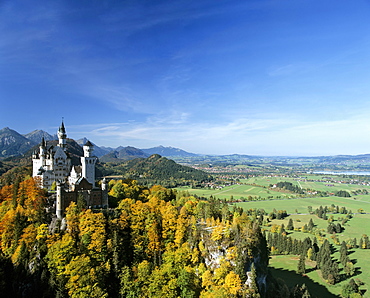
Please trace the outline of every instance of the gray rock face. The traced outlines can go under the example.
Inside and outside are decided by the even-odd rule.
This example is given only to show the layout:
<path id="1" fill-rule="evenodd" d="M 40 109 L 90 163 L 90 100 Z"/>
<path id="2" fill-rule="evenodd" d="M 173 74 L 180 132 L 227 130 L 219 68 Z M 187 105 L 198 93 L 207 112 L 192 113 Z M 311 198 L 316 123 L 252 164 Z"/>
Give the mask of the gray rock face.
<path id="1" fill-rule="evenodd" d="M 17 132 L 7 127 L 0 130 L 0 157 L 6 157 L 20 155 L 24 154 L 26 152 L 36 144 L 32 141 L 26 138 Z"/>

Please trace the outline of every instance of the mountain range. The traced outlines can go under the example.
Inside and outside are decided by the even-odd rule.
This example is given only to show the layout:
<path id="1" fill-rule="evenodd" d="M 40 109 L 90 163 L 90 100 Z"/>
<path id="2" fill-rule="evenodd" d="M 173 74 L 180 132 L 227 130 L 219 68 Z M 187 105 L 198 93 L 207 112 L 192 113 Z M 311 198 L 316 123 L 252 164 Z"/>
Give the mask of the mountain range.
<path id="1" fill-rule="evenodd" d="M 229 163 L 252 162 L 276 162 L 281 165 L 282 162 L 289 163 L 305 162 L 309 161 L 314 163 L 331 164 L 338 164 L 344 162 L 356 162 L 365 165 L 370 165 L 370 154 L 352 155 L 321 156 L 309 157 L 288 157 L 279 156 L 271 157 L 242 155 L 238 154 L 234 154 L 218 156 L 210 155 L 201 155 L 190 153 L 178 148 L 159 146 L 145 149 L 141 149 L 129 146 L 124 147 L 122 146 L 115 148 L 100 146 L 94 145 L 94 155 L 98 157 L 100 161 L 105 162 L 118 163 L 137 158 L 145 158 L 154 154 L 158 154 L 164 157 L 168 157 L 181 162 L 204 163 L 214 163 L 225 162 Z M 34 150 L 38 150 L 38 146 L 43 138 L 48 142 L 57 144 L 57 134 L 52 135 L 42 130 L 36 130 L 23 135 L 12 129 L 6 127 L 0 130 L 0 160 L 8 157 L 23 156 L 23 155 L 30 156 Z M 75 142 L 81 147 L 87 142 L 87 138 L 81 138 Z"/>
<path id="2" fill-rule="evenodd" d="M 27 154 L 32 148 L 32 151 L 37 149 L 37 145 L 41 143 L 43 137 L 48 142 L 54 142 L 59 139 L 56 134 L 52 135 L 42 130 L 36 130 L 23 135 L 14 130 L 10 129 L 8 126 L 0 130 L 0 158 L 5 158 Z M 123 160 L 128 160 L 140 157 L 146 158 L 154 154 L 158 154 L 166 157 L 181 156 L 185 157 L 196 156 L 196 154 L 187 152 L 181 149 L 161 146 L 145 149 L 140 149 L 129 146 L 124 147 L 120 146 L 116 148 L 106 147 L 102 146 L 100 147 L 93 143 L 94 147 L 94 154 L 103 162 L 119 162 Z M 82 147 L 88 140 L 86 137 L 75 141 Z"/>

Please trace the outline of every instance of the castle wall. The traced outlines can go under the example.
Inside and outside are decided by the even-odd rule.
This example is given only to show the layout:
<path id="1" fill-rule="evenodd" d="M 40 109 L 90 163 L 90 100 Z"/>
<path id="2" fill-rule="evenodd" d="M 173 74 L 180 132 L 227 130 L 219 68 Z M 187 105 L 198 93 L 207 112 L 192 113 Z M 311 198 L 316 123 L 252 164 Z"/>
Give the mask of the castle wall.
<path id="1" fill-rule="evenodd" d="M 57 184 L 56 216 L 61 219 L 64 215 L 65 209 L 69 206 L 71 202 L 77 202 L 79 195 L 82 195 L 85 200 L 88 207 L 108 207 L 108 195 L 106 182 L 102 189 L 95 188 L 95 166 L 97 158 L 92 156 L 93 146 L 89 141 L 83 146 L 84 156 L 81 157 L 81 174 L 78 166 L 78 172 L 72 167 L 71 160 L 66 153 L 66 134 L 63 121 L 58 131 L 59 142 L 58 146 L 47 149 L 46 143 L 43 139 L 38 152 L 33 153 L 33 176 L 42 178 L 40 180 L 42 187 L 49 189 L 55 181 Z"/>

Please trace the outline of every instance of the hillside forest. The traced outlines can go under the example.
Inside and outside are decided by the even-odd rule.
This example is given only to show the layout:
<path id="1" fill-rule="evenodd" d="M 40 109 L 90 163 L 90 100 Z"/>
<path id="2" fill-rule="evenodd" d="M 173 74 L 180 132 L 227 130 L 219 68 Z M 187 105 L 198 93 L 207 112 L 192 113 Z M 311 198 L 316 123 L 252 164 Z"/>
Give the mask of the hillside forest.
<path id="1" fill-rule="evenodd" d="M 281 293 L 280 297 L 286 297 L 287 289 L 285 285 L 272 279 L 267 272 L 268 252 L 265 238 L 260 229 L 257 218 L 251 218 L 241 209 L 229 210 L 228 206 L 218 201 L 202 201 L 185 193 L 178 193 L 159 186 L 149 188 L 138 185 L 134 180 L 111 183 L 111 196 L 122 196 L 117 208 L 104 212 L 87 210 L 82 199 L 66 208 L 65 220 L 59 221 L 47 212 L 50 203 L 46 192 L 38 186 L 38 181 L 33 178 L 27 178 L 14 184 L 4 186 L 0 191 L 0 227 L 1 243 L 0 266 L 0 290 L 7 297 L 246 297 L 277 297 L 276 293 Z"/>

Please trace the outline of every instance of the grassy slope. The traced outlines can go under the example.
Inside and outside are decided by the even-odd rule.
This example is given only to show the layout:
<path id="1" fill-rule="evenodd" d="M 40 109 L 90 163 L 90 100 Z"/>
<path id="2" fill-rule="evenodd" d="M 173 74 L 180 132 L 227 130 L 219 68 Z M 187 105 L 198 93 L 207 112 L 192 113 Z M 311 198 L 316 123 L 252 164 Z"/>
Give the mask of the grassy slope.
<path id="1" fill-rule="evenodd" d="M 283 200 L 250 201 L 252 202 L 235 203 L 239 206 L 248 209 L 263 209 L 267 212 L 271 212 L 274 208 L 277 210 L 286 210 L 290 215 L 294 222 L 294 226 L 298 227 L 302 226 L 312 218 L 317 227 L 326 231 L 327 226 L 327 222 L 314 215 L 309 215 L 307 206 L 312 206 L 314 210 L 320 206 L 329 206 L 332 204 L 345 207 L 355 213 L 360 207 L 369 214 L 355 214 L 345 227 L 345 231 L 338 235 L 340 241 L 346 240 L 350 238 L 357 238 L 357 242 L 364 233 L 370 236 L 370 225 L 366 224 L 370 219 L 370 195 L 359 195 L 354 198 L 328 197 L 287 199 L 288 195 L 292 198 L 293 194 L 276 192 L 262 187 L 247 185 L 235 185 L 226 187 L 221 190 L 187 189 L 191 194 L 208 197 L 211 195 L 221 199 L 225 198 L 228 199 L 232 196 L 236 199 L 241 197 L 256 196 L 260 196 L 266 198 L 271 195 L 275 197 L 280 196 Z M 273 269 L 273 273 L 287 281 L 289 285 L 297 283 L 306 283 L 317 297 L 332 297 L 329 295 L 340 295 L 342 284 L 347 283 L 348 279 L 332 287 L 322 280 L 318 271 L 312 271 L 307 274 L 308 277 L 301 277 L 295 273 L 297 266 L 298 259 L 294 256 L 274 256 L 271 260 L 270 264 Z M 319 190 L 327 190 L 333 192 L 340 190 L 349 190 L 366 189 L 370 190 L 369 186 L 356 185 L 327 182 L 308 182 L 291 178 L 279 177 L 255 177 L 241 182 L 252 184 L 267 186 L 274 184 L 280 181 L 288 181 L 305 188 L 309 188 Z M 354 260 L 357 270 L 355 277 L 360 279 L 365 282 L 363 289 L 370 289 L 370 269 L 368 269 L 368 260 L 370 257 L 370 250 L 356 249 L 352 249 L 349 259 Z M 293 232 L 290 236 L 301 239 L 311 235 L 307 233 Z M 273 223 L 288 225 L 288 218 L 284 220 L 274 220 Z M 334 254 L 334 258 L 338 259 L 339 255 L 338 252 Z M 370 290 L 363 296 L 370 297 Z M 335 219 L 343 215 L 334 215 Z M 328 234 L 327 237 L 331 243 L 333 243 Z M 334 186 L 327 186 L 324 184 L 334 184 Z M 300 214 L 295 214 L 297 210 Z M 313 178 L 320 178 L 320 176 Z"/>
<path id="2" fill-rule="evenodd" d="M 272 196 L 276 197 L 279 196 L 283 198 L 285 197 L 292 196 L 292 194 L 284 193 L 279 192 L 256 186 L 246 185 L 234 185 L 232 186 L 228 186 L 221 189 L 216 190 L 206 189 L 199 189 L 181 188 L 177 188 L 179 191 L 184 190 L 188 190 L 191 194 L 195 194 L 199 196 L 209 197 L 211 195 L 220 199 L 229 199 L 232 195 L 236 200 L 242 197 L 246 198 L 249 196 L 259 196 L 263 198 L 268 198 L 266 197 Z"/>
<path id="3" fill-rule="evenodd" d="M 328 287 L 321 277 L 318 271 L 313 269 L 313 264 L 310 262 L 306 262 L 306 273 L 307 277 L 302 276 L 296 273 L 299 258 L 296 256 L 272 256 L 270 259 L 270 268 L 272 273 L 274 277 L 283 279 L 289 288 L 291 288 L 297 284 L 301 284 L 305 283 L 309 290 L 311 295 L 314 297 L 322 298 L 323 297 L 327 298 L 336 297 L 340 292 L 337 287 Z"/>
<path id="4" fill-rule="evenodd" d="M 362 208 L 366 211 L 370 212 L 370 196 L 362 196 L 356 200 L 336 197 L 303 199 L 298 199 L 254 202 L 238 203 L 238 205 L 248 209 L 251 208 L 260 208 L 270 212 L 273 208 L 286 210 L 290 213 L 294 213 L 296 208 L 301 213 L 307 213 L 307 206 L 311 205 L 315 208 L 322 206 L 333 204 L 346 207 L 347 209 L 351 209 L 355 212 L 358 208 Z M 351 238 L 357 238 L 357 243 L 363 234 L 370 235 L 370 225 L 365 224 L 370 221 L 370 213 L 368 214 L 355 214 L 353 218 L 344 226 L 345 231 L 337 235 L 341 242 Z M 295 271 L 297 267 L 297 259 L 293 256 L 280 256 L 271 258 L 270 266 L 275 268 L 272 272 L 282 277 L 295 280 L 297 279 L 308 284 L 305 277 L 296 276 Z M 362 289 L 370 289 L 370 271 L 368 268 L 368 261 L 370 257 L 370 250 L 356 249 L 352 249 L 349 258 L 354 261 L 357 271 L 354 277 L 362 280 L 365 284 Z M 327 225 L 327 221 L 320 219 L 315 215 L 303 214 L 293 214 L 283 220 L 273 220 L 272 224 L 283 224 L 286 226 L 290 217 L 293 219 L 294 227 L 300 227 L 309 222 L 309 219 L 312 218 L 317 228 L 326 230 Z M 328 285 L 315 270 L 307 274 L 312 281 L 326 287 L 332 294 L 339 295 L 343 284 L 348 282 L 348 279 L 333 286 Z M 288 235 L 299 240 L 308 237 L 313 237 L 310 233 L 292 232 Z M 323 290 L 310 282 L 311 286 L 313 286 L 317 297 L 331 297 L 329 296 L 322 296 Z M 329 241 L 333 244 L 329 234 L 325 234 Z M 340 257 L 337 251 L 333 256 L 337 259 Z M 333 216 L 336 219 L 343 215 L 337 214 Z M 370 293 L 366 292 L 364 297 L 370 297 Z M 340 247 L 334 245 L 337 250 Z"/>
<path id="5" fill-rule="evenodd" d="M 246 183 L 249 185 L 238 185 L 228 186 L 221 189 L 211 190 L 213 189 L 201 189 L 179 188 L 177 190 L 188 190 L 190 193 L 205 197 L 214 196 L 221 199 L 229 199 L 232 195 L 236 200 L 242 197 L 246 198 L 249 196 L 266 198 L 270 196 L 283 198 L 296 197 L 296 194 L 285 192 L 280 192 L 267 188 L 272 184 L 282 181 L 292 182 L 295 185 L 297 185 L 305 189 L 311 189 L 323 191 L 335 192 L 341 190 L 352 191 L 362 189 L 367 189 L 370 193 L 370 186 L 356 185 L 343 183 L 323 182 L 308 182 L 301 179 L 282 177 L 253 177 L 248 179 L 242 179 L 241 183 Z M 357 195 L 355 199 L 361 199 L 362 195 Z M 310 179 L 317 178 L 321 178 L 313 175 Z M 326 186 L 329 184 L 335 186 Z M 361 207 L 357 207 L 354 211 Z M 349 199 L 353 201 L 353 198 Z M 370 200 L 368 200 L 369 204 Z"/>

